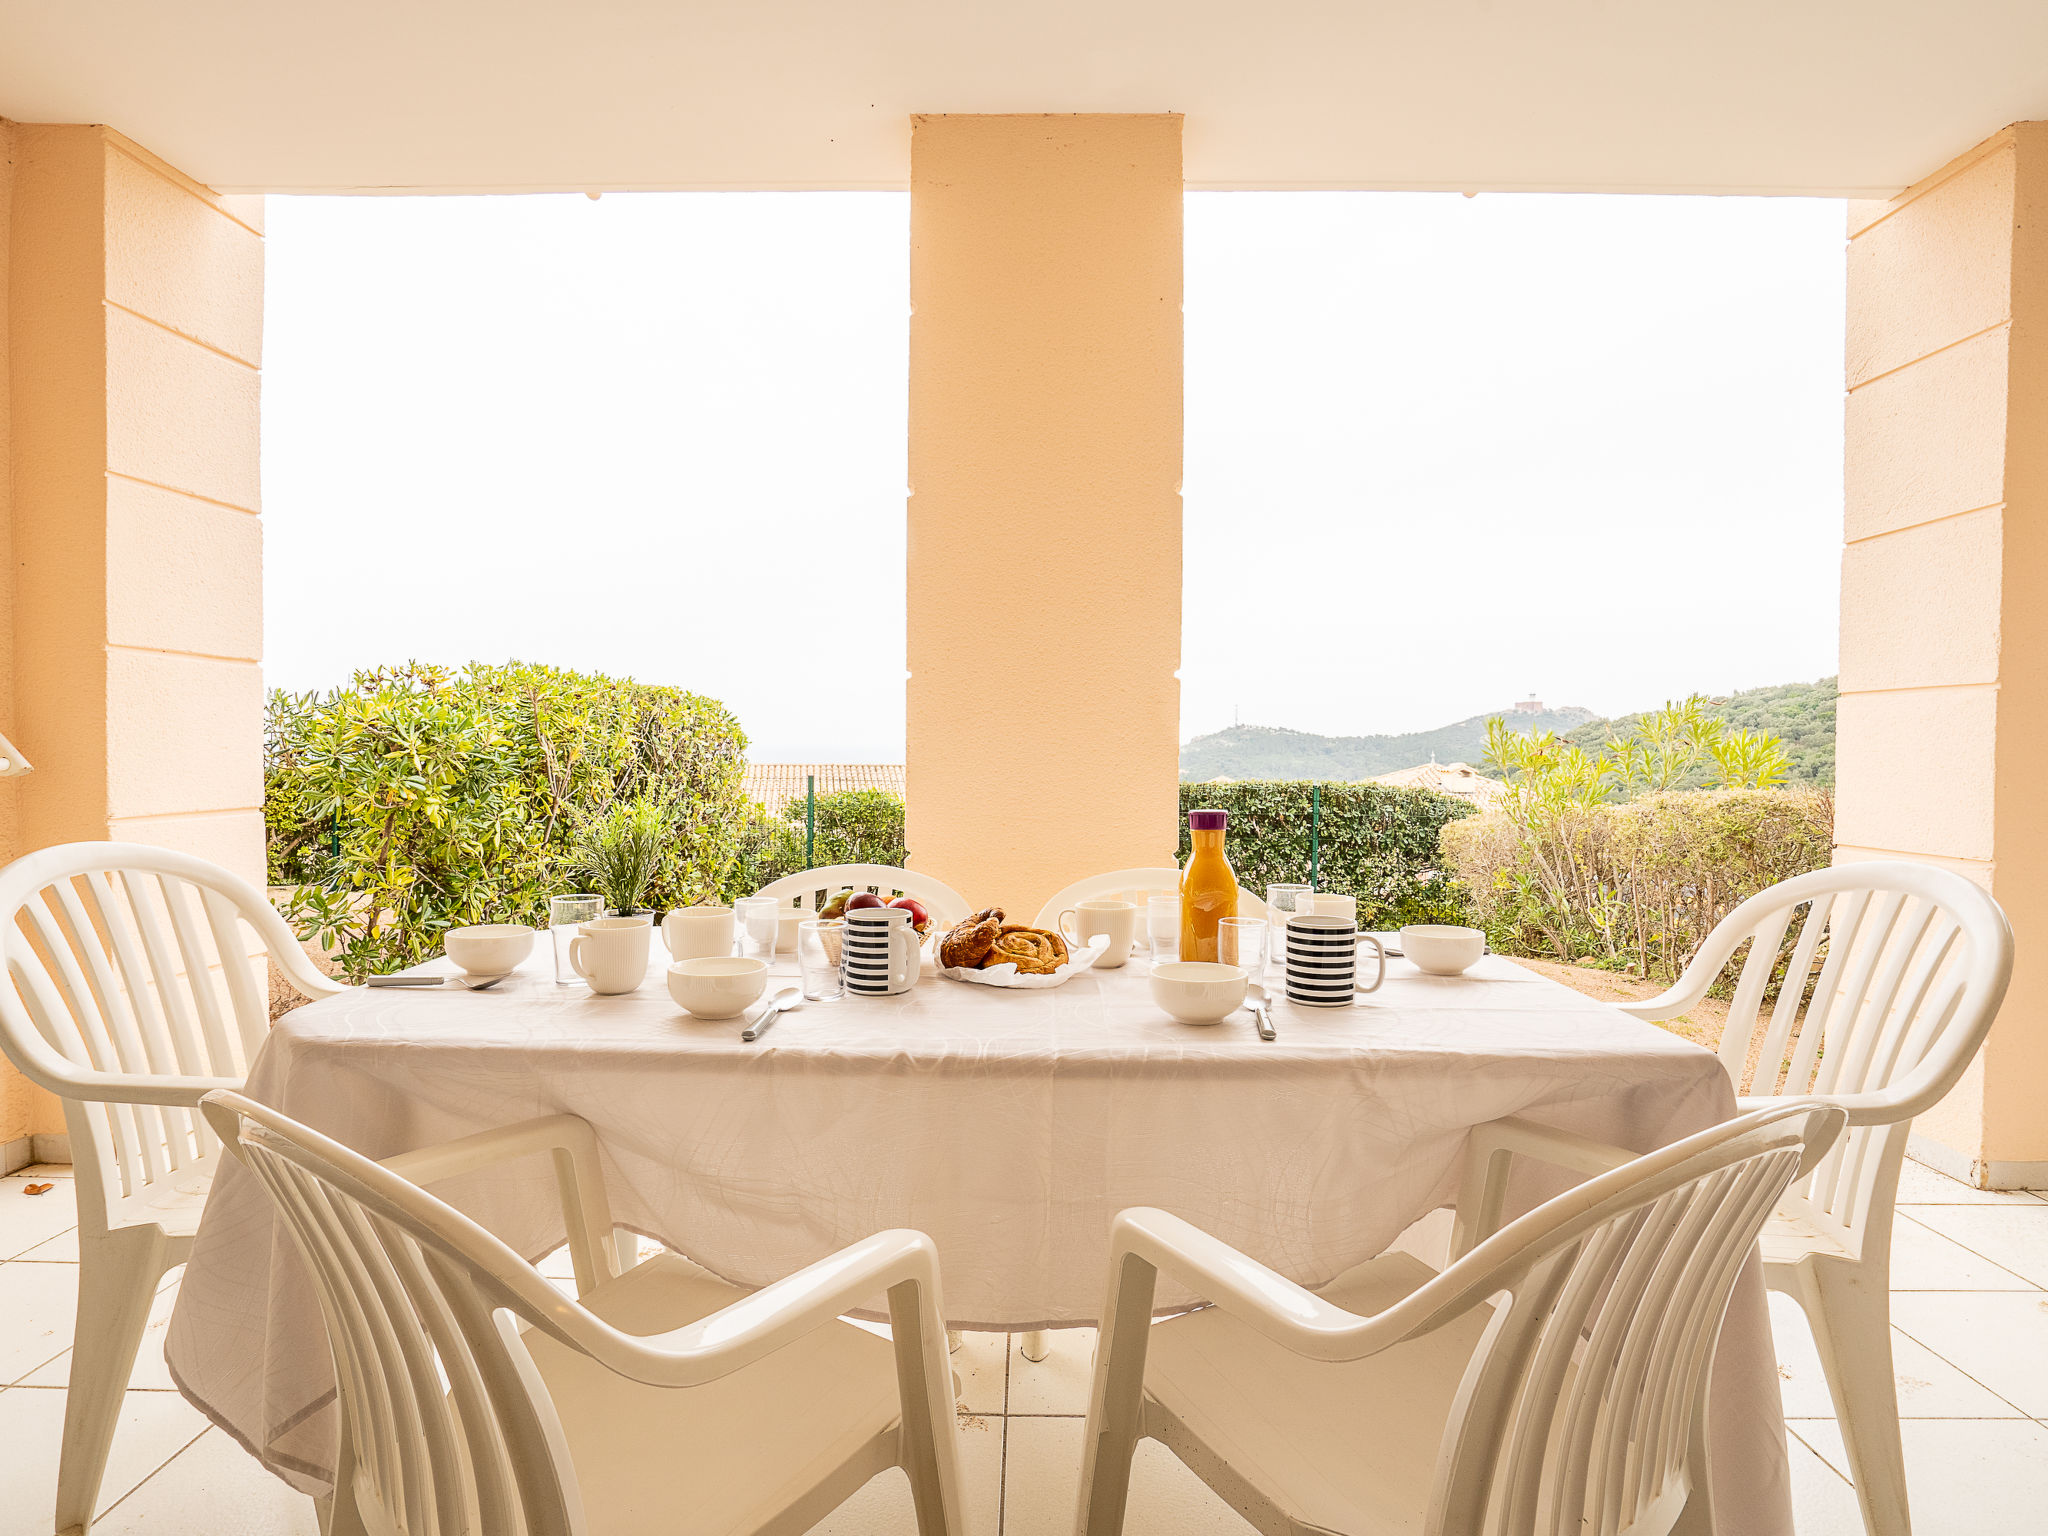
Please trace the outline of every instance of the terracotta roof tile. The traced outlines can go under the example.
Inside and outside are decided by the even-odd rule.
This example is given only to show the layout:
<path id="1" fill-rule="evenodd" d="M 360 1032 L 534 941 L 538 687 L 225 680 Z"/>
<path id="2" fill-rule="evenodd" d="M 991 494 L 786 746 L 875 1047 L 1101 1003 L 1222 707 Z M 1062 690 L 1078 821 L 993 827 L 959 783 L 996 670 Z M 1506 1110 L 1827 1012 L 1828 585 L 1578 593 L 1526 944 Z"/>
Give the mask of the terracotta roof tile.
<path id="1" fill-rule="evenodd" d="M 820 796 L 852 790 L 877 789 L 902 797 L 905 790 L 905 769 L 903 764 L 777 764 L 748 762 L 741 783 L 742 792 L 761 802 L 771 815 L 778 813 L 786 803 L 805 796 L 808 776 L 815 776 L 817 792 Z"/>

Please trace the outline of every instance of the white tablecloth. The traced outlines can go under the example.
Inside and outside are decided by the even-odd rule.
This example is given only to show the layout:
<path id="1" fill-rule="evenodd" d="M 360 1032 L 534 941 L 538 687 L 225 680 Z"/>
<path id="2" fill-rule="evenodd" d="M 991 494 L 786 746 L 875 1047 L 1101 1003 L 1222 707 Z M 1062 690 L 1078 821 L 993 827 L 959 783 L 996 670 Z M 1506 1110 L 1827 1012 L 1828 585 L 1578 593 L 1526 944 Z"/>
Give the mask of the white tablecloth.
<path id="1" fill-rule="evenodd" d="M 1082 975 L 1058 990 L 1002 991 L 927 977 L 903 997 L 813 1004 L 782 1017 L 760 1044 L 742 1044 L 736 1024 L 693 1021 L 668 999 L 657 962 L 639 993 L 609 998 L 555 984 L 545 942 L 518 976 L 485 993 L 355 989 L 282 1018 L 253 1066 L 249 1094 L 376 1158 L 541 1114 L 571 1110 L 598 1128 L 615 1217 L 739 1285 L 761 1285 L 884 1227 L 920 1227 L 939 1245 L 947 1316 L 956 1327 L 1020 1328 L 1093 1322 L 1104 1290 L 1108 1223 L 1118 1209 L 1141 1204 L 1169 1208 L 1305 1285 L 1318 1286 L 1382 1251 L 1411 1223 L 1452 1198 L 1467 1128 L 1515 1113 L 1643 1151 L 1727 1117 L 1733 1090 L 1712 1055 L 1494 956 L 1461 979 L 1428 978 L 1396 959 L 1385 987 L 1346 1010 L 1275 1007 L 1276 1042 L 1259 1041 L 1245 1013 L 1208 1029 L 1177 1024 L 1151 1004 L 1145 966 Z M 320 1492 L 333 1455 L 332 1377 L 311 1291 L 259 1185 L 230 1162 L 208 1204 L 168 1336 L 167 1357 L 184 1393 L 298 1487 Z M 1712 1430 L 1722 1528 L 1762 1536 L 1790 1532 L 1783 1431 L 1761 1284 L 1752 1276 L 1738 1292 L 1717 1368 Z M 436 1189 L 529 1257 L 548 1253 L 564 1236 L 544 1158 Z"/>

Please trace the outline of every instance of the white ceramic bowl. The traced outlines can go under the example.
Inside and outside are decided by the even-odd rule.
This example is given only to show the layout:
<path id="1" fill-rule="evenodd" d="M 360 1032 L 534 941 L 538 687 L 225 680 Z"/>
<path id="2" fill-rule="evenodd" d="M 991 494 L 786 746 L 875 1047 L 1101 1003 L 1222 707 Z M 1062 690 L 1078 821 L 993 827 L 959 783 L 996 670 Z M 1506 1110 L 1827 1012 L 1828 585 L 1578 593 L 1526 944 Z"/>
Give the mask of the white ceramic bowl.
<path id="1" fill-rule="evenodd" d="M 452 928 L 444 935 L 444 950 L 450 960 L 468 975 L 475 977 L 503 976 L 515 970 L 531 953 L 536 931 L 523 925 L 493 924 Z"/>
<path id="2" fill-rule="evenodd" d="M 1421 970 L 1429 974 L 1448 976 L 1462 974 L 1481 958 L 1485 950 L 1485 937 L 1482 931 L 1474 928 L 1449 925 L 1413 925 L 1400 929 L 1400 946 L 1404 956 Z"/>
<path id="3" fill-rule="evenodd" d="M 1210 962 L 1172 961 L 1155 964 L 1150 980 L 1155 1002 L 1166 1012 L 1183 1023 L 1205 1025 L 1217 1023 L 1242 1006 L 1247 992 L 1248 974 L 1244 967 Z"/>
<path id="4" fill-rule="evenodd" d="M 667 986 L 672 999 L 687 1012 L 700 1019 L 719 1020 L 738 1016 L 764 993 L 769 967 L 764 959 L 747 957 L 706 957 L 672 963 L 667 969 Z"/>

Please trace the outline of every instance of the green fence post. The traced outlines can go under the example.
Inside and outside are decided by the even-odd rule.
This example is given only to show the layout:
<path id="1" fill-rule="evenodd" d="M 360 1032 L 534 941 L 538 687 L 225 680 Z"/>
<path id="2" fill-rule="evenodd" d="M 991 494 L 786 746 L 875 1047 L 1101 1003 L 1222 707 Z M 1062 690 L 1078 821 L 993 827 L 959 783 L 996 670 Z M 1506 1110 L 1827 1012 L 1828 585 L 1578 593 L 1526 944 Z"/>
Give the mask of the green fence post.
<path id="1" fill-rule="evenodd" d="M 815 819 L 815 775 L 807 775 L 806 851 L 805 868 L 814 867 Z"/>
<path id="2" fill-rule="evenodd" d="M 1311 841 L 1311 855 L 1310 886 L 1312 890 L 1319 884 L 1319 830 L 1320 808 L 1320 782 L 1315 782 L 1312 786 Z"/>

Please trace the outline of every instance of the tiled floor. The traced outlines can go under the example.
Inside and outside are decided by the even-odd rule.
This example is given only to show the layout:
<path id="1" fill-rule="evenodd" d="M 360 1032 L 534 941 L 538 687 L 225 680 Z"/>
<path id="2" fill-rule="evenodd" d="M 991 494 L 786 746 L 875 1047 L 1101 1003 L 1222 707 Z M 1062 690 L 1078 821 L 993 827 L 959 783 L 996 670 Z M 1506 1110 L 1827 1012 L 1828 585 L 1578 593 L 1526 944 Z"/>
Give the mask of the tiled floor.
<path id="1" fill-rule="evenodd" d="M 1915 1529 L 1919 1536 L 1993 1536 L 2037 1530 L 2048 1503 L 2048 1198 L 1977 1192 L 1908 1163 L 1894 1253 L 1896 1352 Z M 50 1532 L 76 1263 L 69 1170 L 55 1167 L 0 1178 L 0 1536 L 46 1536 Z M 963 1390 L 963 1441 L 972 1536 L 1064 1536 L 1072 1524 L 1093 1334 L 1053 1334 L 1053 1354 L 1039 1365 L 1021 1359 L 1015 1337 L 971 1333 L 953 1359 Z M 106 1536 L 315 1536 L 312 1507 L 261 1469 L 170 1389 L 159 1347 L 177 1277 L 166 1283 L 112 1454 L 97 1531 Z M 1773 1296 L 1800 1536 L 1854 1536 L 1861 1528 L 1817 1359 L 1796 1307 Z M 1128 1529 L 1136 1536 L 1244 1536 L 1251 1530 L 1158 1446 L 1146 1443 L 1138 1460 Z M 914 1529 L 906 1483 L 896 1473 L 876 1480 L 817 1529 L 828 1536 L 905 1536 Z M 55 1188 L 31 1198 L 23 1186 L 48 1179 Z"/>

